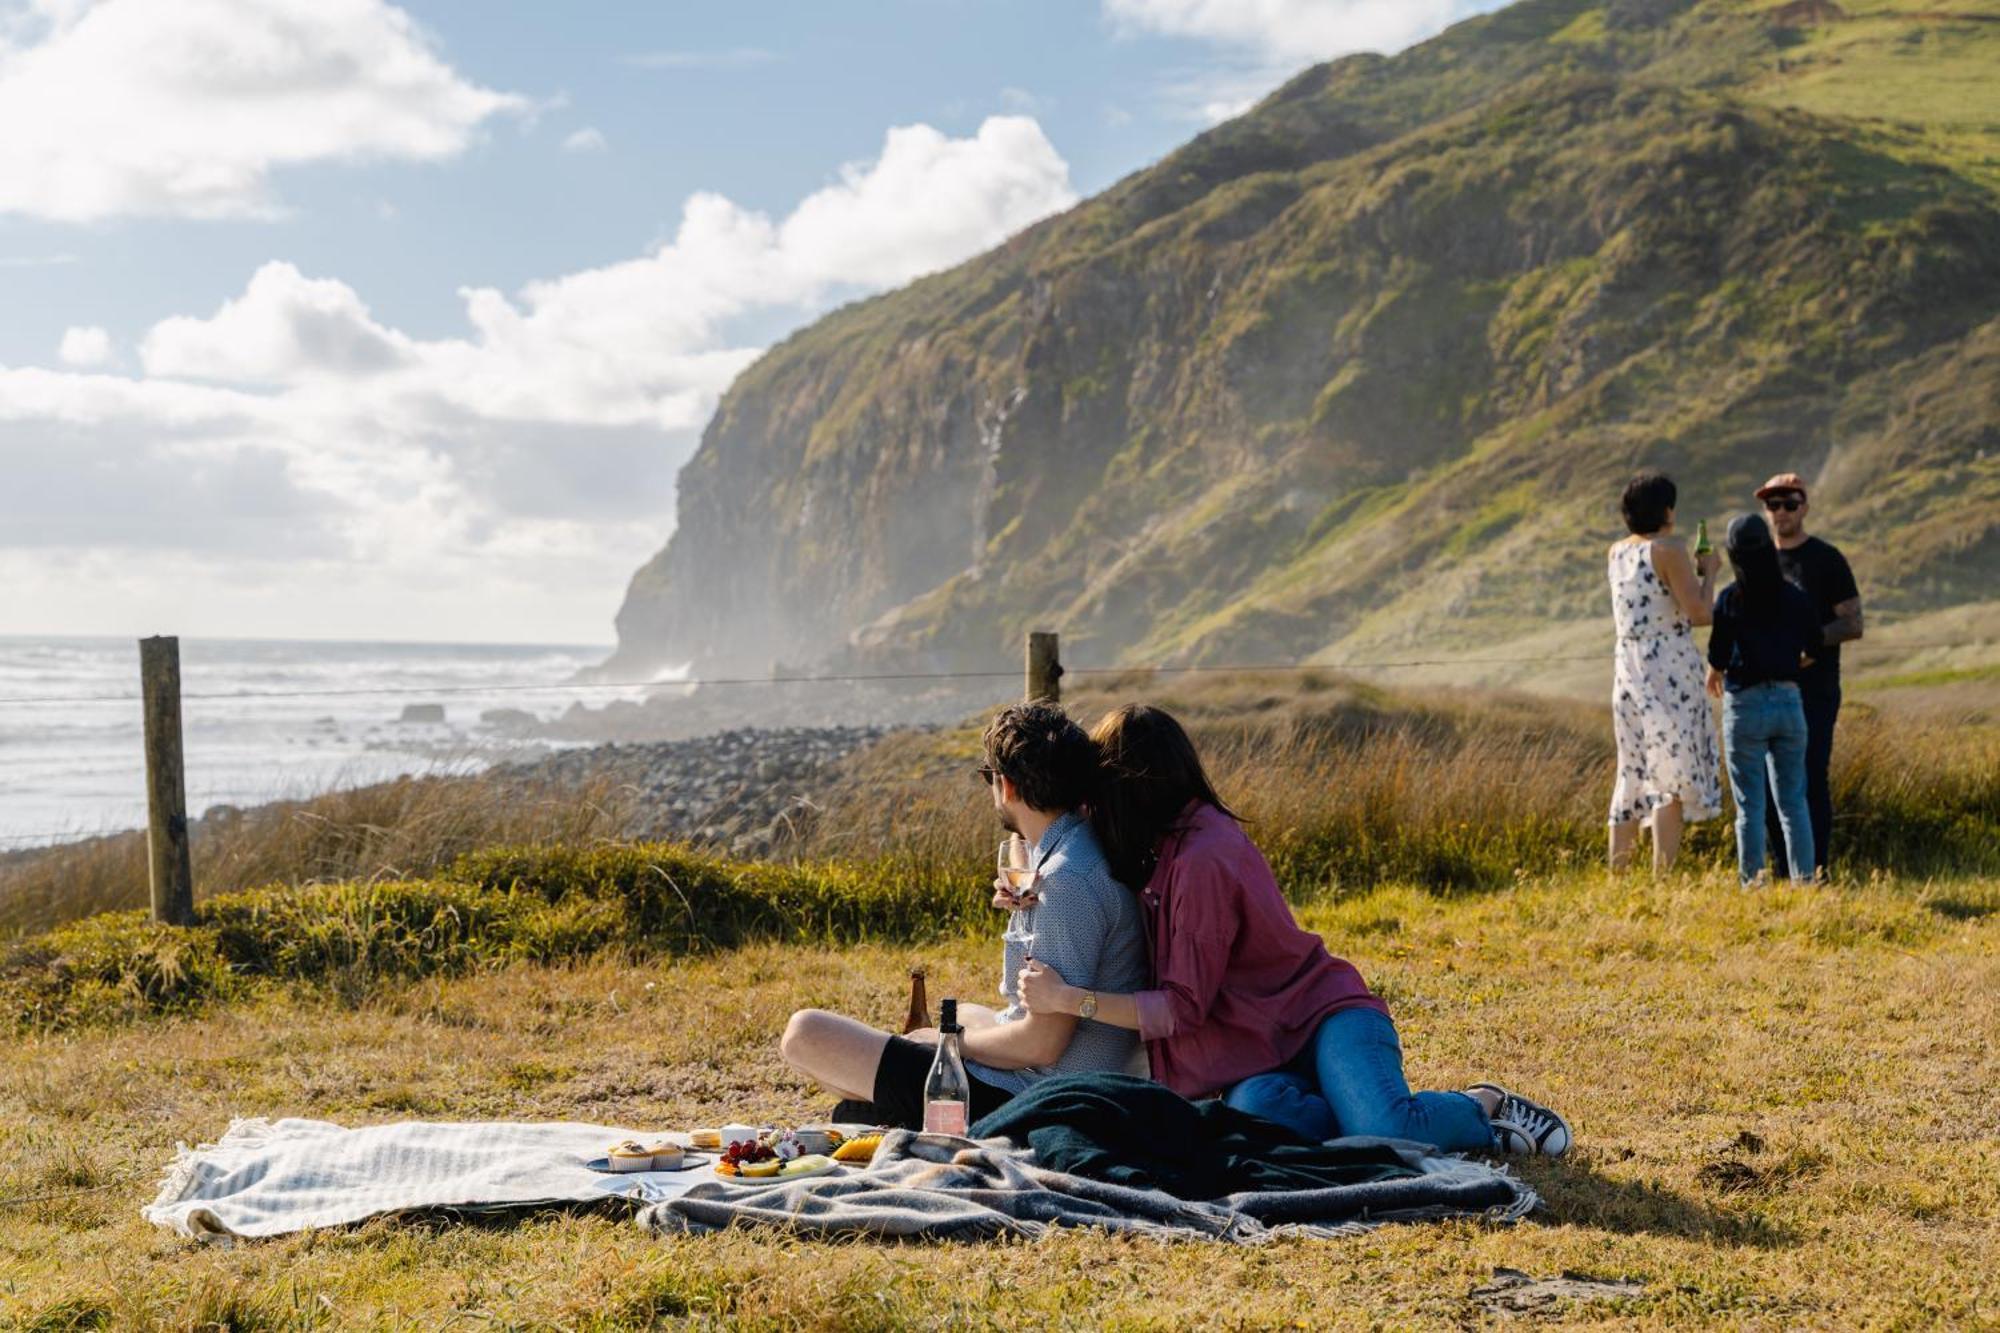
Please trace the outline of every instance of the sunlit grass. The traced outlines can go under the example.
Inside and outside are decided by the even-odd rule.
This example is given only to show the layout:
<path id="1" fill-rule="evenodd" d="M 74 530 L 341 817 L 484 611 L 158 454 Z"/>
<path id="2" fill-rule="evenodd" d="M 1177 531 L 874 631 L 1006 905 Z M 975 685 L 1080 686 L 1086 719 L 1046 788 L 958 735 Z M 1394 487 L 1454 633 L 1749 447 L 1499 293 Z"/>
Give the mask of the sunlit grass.
<path id="1" fill-rule="evenodd" d="M 824 1004 L 889 1025 L 901 1014 L 907 965 L 929 964 L 933 993 L 983 997 L 994 983 L 992 932 L 971 928 L 919 943 L 819 947 L 763 943 L 711 954 L 585 960 L 381 983 L 358 998 L 280 988 L 191 1017 L 20 1040 L 0 1054 L 0 1199 L 116 1183 L 114 1188 L 0 1211 L 0 1319 L 31 1327 L 437 1327 L 452 1319 L 503 1326 L 606 1328 L 693 1317 L 772 1327 L 1143 1325 L 1460 1325 L 1480 1317 L 1464 1296 L 1499 1267 L 1639 1278 L 1646 1294 L 1607 1311 L 1643 1324 L 1976 1325 L 1992 1316 L 1990 1273 L 2000 1261 L 2000 1143 L 1988 1111 L 2000 1064 L 1989 1035 L 2000 1028 L 2000 882 L 1872 880 L 1829 889 L 1741 893 L 1726 874 L 1614 879 L 1593 871 L 1532 878 L 1492 894 L 1448 896 L 1390 883 L 1303 912 L 1394 1003 L 1414 1079 L 1437 1087 L 1494 1077 L 1551 1098 L 1575 1121 L 1581 1146 L 1565 1163 L 1523 1166 L 1549 1208 L 1530 1224 L 1500 1232 L 1460 1223 L 1256 1249 L 1162 1247 L 1073 1233 L 1035 1244 L 911 1246 L 790 1242 L 755 1233 L 655 1241 L 619 1217 L 541 1215 L 498 1226 L 383 1224 L 222 1250 L 172 1241 L 136 1216 L 176 1140 L 214 1139 L 235 1115 L 308 1115 L 353 1124 L 400 1119 L 556 1118 L 674 1128 L 760 1115 L 786 1120 L 824 1114 L 828 1100 L 780 1067 L 772 1043 L 791 1008 Z"/>

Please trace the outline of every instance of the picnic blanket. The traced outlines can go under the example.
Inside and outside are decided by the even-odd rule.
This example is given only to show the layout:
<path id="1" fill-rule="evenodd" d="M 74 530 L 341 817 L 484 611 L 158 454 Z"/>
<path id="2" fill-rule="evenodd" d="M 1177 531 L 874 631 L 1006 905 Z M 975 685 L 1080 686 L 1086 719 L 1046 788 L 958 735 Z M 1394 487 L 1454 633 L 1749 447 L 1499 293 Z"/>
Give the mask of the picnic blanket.
<path id="1" fill-rule="evenodd" d="M 639 1213 L 640 1224 L 657 1233 L 708 1232 L 734 1225 L 762 1225 L 805 1236 L 867 1236 L 939 1239 L 1039 1235 L 1056 1226 L 1085 1226 L 1167 1240 L 1208 1239 L 1254 1244 L 1277 1236 L 1328 1238 L 1362 1232 L 1383 1223 L 1469 1216 L 1516 1221 L 1540 1202 L 1532 1190 L 1497 1167 L 1440 1153 L 1426 1145 L 1394 1140 L 1335 1140 L 1396 1161 L 1394 1174 L 1349 1184 L 1246 1191 L 1203 1201 L 1181 1199 L 1164 1191 L 1058 1171 L 1037 1164 L 1035 1150 L 998 1137 L 986 1141 L 892 1129 L 865 1171 L 748 1186 L 704 1182 Z"/>
<path id="2" fill-rule="evenodd" d="M 655 1142 L 661 1135 L 578 1123 L 398 1123 L 351 1129 L 318 1120 L 236 1120 L 219 1142 L 190 1149 L 182 1144 L 154 1202 L 141 1211 L 148 1220 L 186 1236 L 205 1239 L 267 1237 L 316 1228 L 350 1224 L 381 1215 L 447 1209 L 465 1213 L 486 1213 L 543 1206 L 631 1200 L 633 1204 L 663 1200 L 710 1176 L 704 1168 L 681 1173 L 599 1174 L 583 1165 L 613 1144 L 636 1136 Z"/>

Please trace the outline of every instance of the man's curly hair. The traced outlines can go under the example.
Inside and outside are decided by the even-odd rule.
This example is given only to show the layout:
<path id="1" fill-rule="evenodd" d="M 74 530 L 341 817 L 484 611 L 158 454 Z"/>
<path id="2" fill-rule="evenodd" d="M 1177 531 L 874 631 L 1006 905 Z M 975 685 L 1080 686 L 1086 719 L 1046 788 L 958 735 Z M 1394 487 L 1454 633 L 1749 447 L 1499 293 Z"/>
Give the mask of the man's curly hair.
<path id="1" fill-rule="evenodd" d="M 1096 748 L 1082 729 L 1057 705 L 1044 701 L 1007 705 L 991 721 L 984 732 L 983 743 L 986 766 L 1013 781 L 1021 800 L 1036 811 L 1065 812 L 1089 804 L 1098 786 L 1099 768 Z"/>

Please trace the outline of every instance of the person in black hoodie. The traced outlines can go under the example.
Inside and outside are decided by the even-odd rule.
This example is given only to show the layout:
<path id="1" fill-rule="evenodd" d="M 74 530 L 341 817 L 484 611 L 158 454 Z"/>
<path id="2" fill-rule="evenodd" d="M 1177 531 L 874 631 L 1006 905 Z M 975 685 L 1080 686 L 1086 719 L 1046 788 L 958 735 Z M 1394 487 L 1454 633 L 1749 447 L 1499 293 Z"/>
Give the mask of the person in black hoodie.
<path id="1" fill-rule="evenodd" d="M 1784 578 L 1769 527 L 1757 516 L 1742 516 L 1731 522 L 1725 546 L 1736 581 L 1717 595 L 1708 652 L 1708 693 L 1723 700 L 1724 759 L 1736 806 L 1735 829 L 1741 880 L 1747 885 L 1763 879 L 1766 847 L 1766 779 L 1774 791 L 1787 859 L 1794 881 L 1810 880 L 1815 862 L 1807 792 L 1806 752 L 1808 731 L 1798 679 L 1821 647 L 1821 630 L 1809 596 Z"/>

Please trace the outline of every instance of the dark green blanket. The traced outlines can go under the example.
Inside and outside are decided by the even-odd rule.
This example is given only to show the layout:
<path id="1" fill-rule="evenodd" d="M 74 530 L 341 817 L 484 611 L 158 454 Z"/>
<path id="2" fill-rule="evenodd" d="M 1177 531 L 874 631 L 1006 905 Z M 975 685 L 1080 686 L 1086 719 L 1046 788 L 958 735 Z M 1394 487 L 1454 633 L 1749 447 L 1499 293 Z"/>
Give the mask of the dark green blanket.
<path id="1" fill-rule="evenodd" d="M 1215 1101 L 1191 1102 L 1151 1080 L 1109 1073 L 1052 1077 L 1037 1084 L 971 1126 L 972 1138 L 1004 1137 L 1033 1148 L 1038 1166 L 1136 1188 L 1158 1188 L 1185 1200 L 1209 1200 L 1243 1192 L 1313 1190 L 1415 1178 L 1424 1173 L 1411 1163 L 1431 1150 L 1380 1138 L 1347 1138 L 1318 1143 L 1299 1138 L 1288 1129 Z"/>

